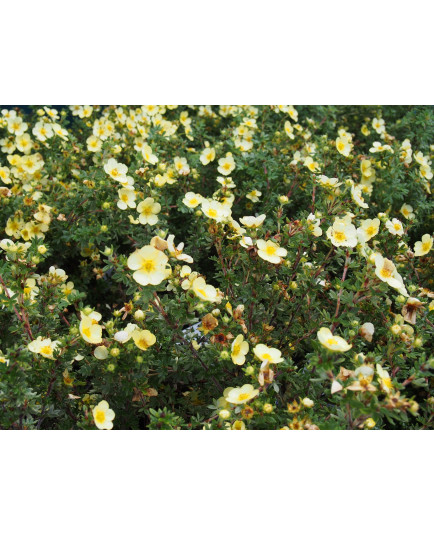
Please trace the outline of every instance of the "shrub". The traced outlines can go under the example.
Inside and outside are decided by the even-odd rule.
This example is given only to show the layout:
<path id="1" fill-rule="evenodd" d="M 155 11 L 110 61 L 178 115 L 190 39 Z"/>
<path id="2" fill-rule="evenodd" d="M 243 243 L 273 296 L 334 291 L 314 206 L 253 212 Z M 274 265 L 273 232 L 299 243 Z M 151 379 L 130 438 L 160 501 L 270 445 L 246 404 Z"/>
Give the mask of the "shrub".
<path id="1" fill-rule="evenodd" d="M 421 106 L 196 106 L 149 105 L 145 106 L 83 106 L 4 109 L 0 121 L 0 226 L 1 230 L 0 291 L 0 427 L 66 429 L 308 429 L 433 428 L 433 310 L 431 163 L 433 124 L 433 108 Z"/>

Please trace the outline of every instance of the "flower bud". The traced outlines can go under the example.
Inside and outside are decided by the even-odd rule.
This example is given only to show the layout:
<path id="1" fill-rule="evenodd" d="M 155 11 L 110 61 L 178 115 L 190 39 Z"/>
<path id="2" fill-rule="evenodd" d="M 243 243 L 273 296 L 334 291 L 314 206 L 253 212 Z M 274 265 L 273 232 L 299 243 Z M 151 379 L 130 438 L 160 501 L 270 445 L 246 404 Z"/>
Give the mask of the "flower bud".
<path id="1" fill-rule="evenodd" d="M 39 245 L 37 249 L 39 254 L 45 254 L 47 251 L 47 249 L 45 245 Z"/>
<path id="2" fill-rule="evenodd" d="M 111 356 L 116 357 L 118 357 L 120 353 L 120 352 L 119 348 L 112 348 L 110 351 Z"/>
<path id="3" fill-rule="evenodd" d="M 371 429 L 375 427 L 376 426 L 376 422 L 371 418 L 369 418 L 365 420 L 364 425 L 366 428 Z"/>
<path id="4" fill-rule="evenodd" d="M 302 400 L 303 405 L 308 408 L 312 408 L 314 406 L 314 402 L 310 399 L 306 397 Z"/>
<path id="5" fill-rule="evenodd" d="M 226 409 L 222 409 L 219 413 L 219 417 L 224 420 L 230 418 L 231 413 Z"/>
<path id="6" fill-rule="evenodd" d="M 266 413 L 270 413 L 272 412 L 274 408 L 273 408 L 272 404 L 268 403 L 265 403 L 263 407 L 263 411 Z"/>
<path id="7" fill-rule="evenodd" d="M 399 324 L 395 324 L 391 326 L 390 330 L 391 330 L 393 334 L 398 335 L 401 331 L 401 326 L 397 325 Z"/>
<path id="8" fill-rule="evenodd" d="M 140 321 L 144 319 L 145 317 L 145 313 L 140 309 L 139 309 L 135 311 L 134 316 L 135 320 Z"/>

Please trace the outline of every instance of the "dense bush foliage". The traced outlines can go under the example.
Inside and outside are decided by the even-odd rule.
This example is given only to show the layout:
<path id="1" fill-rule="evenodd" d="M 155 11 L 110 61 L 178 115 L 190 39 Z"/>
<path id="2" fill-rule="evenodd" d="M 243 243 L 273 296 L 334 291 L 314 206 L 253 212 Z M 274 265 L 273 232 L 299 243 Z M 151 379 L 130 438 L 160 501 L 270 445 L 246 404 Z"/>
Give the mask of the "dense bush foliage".
<path id="1" fill-rule="evenodd" d="M 434 323 L 432 244 L 431 156 L 434 125 L 431 107 L 247 106 L 87 106 L 4 108 L 0 120 L 0 429 L 105 429 L 424 429 L 433 427 L 433 375 L 432 338 Z"/>

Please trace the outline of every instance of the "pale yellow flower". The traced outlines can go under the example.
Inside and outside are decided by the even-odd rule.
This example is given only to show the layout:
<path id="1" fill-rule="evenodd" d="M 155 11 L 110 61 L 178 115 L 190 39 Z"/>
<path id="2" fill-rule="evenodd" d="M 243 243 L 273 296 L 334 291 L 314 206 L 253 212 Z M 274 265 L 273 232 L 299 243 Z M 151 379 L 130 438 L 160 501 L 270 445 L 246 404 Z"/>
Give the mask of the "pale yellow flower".
<path id="1" fill-rule="evenodd" d="M 98 405 L 93 408 L 92 412 L 94 419 L 95 425 L 100 429 L 104 429 L 109 430 L 113 428 L 113 421 L 115 417 L 114 411 L 110 409 L 108 403 L 103 399 Z"/>
<path id="2" fill-rule="evenodd" d="M 277 264 L 281 263 L 283 257 L 286 257 L 288 251 L 277 244 L 270 240 L 266 241 L 261 239 L 257 241 L 258 255 L 263 259 L 270 263 Z"/>
<path id="3" fill-rule="evenodd" d="M 166 266 L 169 258 L 160 250 L 150 245 L 147 245 L 131 254 L 127 262 L 127 266 L 132 270 L 134 270 L 133 277 L 136 282 L 143 286 L 152 285 L 158 285 L 170 275 L 170 270 Z"/>
<path id="4" fill-rule="evenodd" d="M 148 330 L 134 330 L 132 333 L 132 337 L 136 346 L 140 349 L 146 351 L 148 348 L 156 343 L 156 339 L 155 335 Z"/>
<path id="5" fill-rule="evenodd" d="M 319 342 L 326 348 L 331 351 L 336 352 L 345 352 L 351 349 L 352 345 L 348 343 L 343 338 L 339 336 L 333 335 L 329 328 L 321 327 L 317 334 Z"/>
<path id="6" fill-rule="evenodd" d="M 239 334 L 235 339 L 232 344 L 231 349 L 231 356 L 233 363 L 242 366 L 245 362 L 245 357 L 249 350 L 249 345 L 247 341 L 245 341 L 243 335 Z"/>
<path id="7" fill-rule="evenodd" d="M 139 223 L 144 224 L 154 225 L 158 222 L 158 218 L 157 214 L 161 211 L 161 206 L 157 201 L 156 203 L 152 197 L 148 197 L 137 205 L 137 210 L 139 213 Z"/>
<path id="8" fill-rule="evenodd" d="M 244 384 L 241 388 L 234 388 L 229 391 L 225 397 L 226 401 L 232 404 L 243 404 L 247 402 L 255 397 L 259 394 L 259 390 L 255 389 L 252 385 L 248 384 Z"/>
<path id="9" fill-rule="evenodd" d="M 430 234 L 425 234 L 424 236 L 423 234 L 421 241 L 417 241 L 415 244 L 414 249 L 414 255 L 417 256 L 423 256 L 429 253 L 429 252 L 432 248 L 433 244 L 433 238 Z"/>

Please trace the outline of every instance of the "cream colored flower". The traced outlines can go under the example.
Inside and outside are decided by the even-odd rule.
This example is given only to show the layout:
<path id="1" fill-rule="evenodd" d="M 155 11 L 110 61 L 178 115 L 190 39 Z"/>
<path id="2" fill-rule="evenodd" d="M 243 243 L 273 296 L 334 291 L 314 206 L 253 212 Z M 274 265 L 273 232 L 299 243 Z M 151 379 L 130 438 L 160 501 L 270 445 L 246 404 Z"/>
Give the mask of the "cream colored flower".
<path id="1" fill-rule="evenodd" d="M 228 176 L 235 168 L 235 162 L 231 153 L 229 152 L 228 151 L 225 158 L 222 158 L 218 160 L 219 167 L 218 168 L 218 172 L 222 175 Z"/>
<path id="2" fill-rule="evenodd" d="M 239 388 L 235 388 L 231 389 L 225 397 L 226 401 L 232 404 L 243 404 L 247 402 L 255 397 L 259 394 L 259 390 L 254 388 L 251 384 L 246 384 Z"/>
<path id="3" fill-rule="evenodd" d="M 402 223 L 396 218 L 391 219 L 393 220 L 387 220 L 386 224 L 386 227 L 391 234 L 401 236 L 404 234 L 404 231 Z"/>
<path id="4" fill-rule="evenodd" d="M 414 219 L 415 215 L 414 214 L 414 210 L 412 206 L 408 204 L 403 204 L 400 210 L 400 212 L 405 218 L 410 220 Z"/>
<path id="5" fill-rule="evenodd" d="M 323 186 L 329 188 L 336 188 L 342 184 L 339 180 L 338 178 L 328 178 L 328 177 L 324 175 L 319 175 L 321 176 L 316 177 L 317 182 Z"/>
<path id="6" fill-rule="evenodd" d="M 247 341 L 245 341 L 243 335 L 239 334 L 235 339 L 232 344 L 231 349 L 231 356 L 233 363 L 240 366 L 244 364 L 246 359 L 245 357 L 249 350 L 249 345 Z"/>
<path id="7" fill-rule="evenodd" d="M 405 296 L 409 296 L 405 288 L 402 278 L 398 272 L 393 262 L 379 254 L 375 255 L 375 267 L 376 265 L 375 273 L 379 279 L 389 284 L 393 288 L 397 289 L 399 292 Z"/>
<path id="8" fill-rule="evenodd" d="M 384 370 L 380 364 L 376 364 L 377 375 L 381 388 L 384 392 L 389 393 L 392 389 L 393 391 L 393 386 L 392 381 L 389 374 L 386 370 Z"/>
<path id="9" fill-rule="evenodd" d="M 424 236 L 423 234 L 421 241 L 416 242 L 414 248 L 414 255 L 417 256 L 423 256 L 429 253 L 429 252 L 432 248 L 433 244 L 433 238 L 430 234 L 425 234 Z"/>
<path id="10" fill-rule="evenodd" d="M 100 344 L 102 341 L 102 327 L 97 323 L 101 317 L 100 313 L 96 313 L 96 315 L 87 315 L 81 312 L 81 319 L 79 327 L 80 333 L 83 339 L 87 342 L 94 344 Z"/>
<path id="11" fill-rule="evenodd" d="M 115 412 L 109 408 L 108 403 L 103 399 L 98 405 L 93 408 L 92 412 L 94 419 L 95 425 L 100 429 L 104 429 L 109 430 L 113 428 L 113 421 L 115 417 Z"/>
<path id="12" fill-rule="evenodd" d="M 277 244 L 270 240 L 266 241 L 261 239 L 257 241 L 258 255 L 263 259 L 269 262 L 274 264 L 278 264 L 282 262 L 282 258 L 287 256 L 287 250 L 281 247 Z"/>
<path id="13" fill-rule="evenodd" d="M 118 191 L 119 200 L 117 203 L 118 208 L 122 210 L 129 208 L 136 208 L 135 198 L 136 200 L 136 195 L 135 191 L 128 188 L 123 188 Z"/>
<path id="14" fill-rule="evenodd" d="M 157 201 L 156 203 L 152 197 L 148 197 L 137 205 L 137 210 L 139 213 L 139 223 L 144 224 L 154 225 L 158 222 L 158 218 L 157 214 L 161 211 L 161 206 Z"/>
<path id="15" fill-rule="evenodd" d="M 155 164 L 158 163 L 158 158 L 157 156 L 153 154 L 153 150 L 152 149 L 149 145 L 145 144 L 142 148 L 141 152 L 145 161 L 151 164 Z"/>
<path id="16" fill-rule="evenodd" d="M 240 218 L 240 223 L 246 227 L 251 228 L 256 228 L 262 225 L 267 215 L 263 214 L 257 217 L 251 216 L 247 216 Z"/>
<path id="17" fill-rule="evenodd" d="M 207 217 L 216 220 L 218 223 L 226 219 L 230 218 L 231 210 L 229 206 L 226 206 L 219 202 L 214 200 L 203 199 L 202 204 L 202 211 Z"/>
<path id="18" fill-rule="evenodd" d="M 132 270 L 134 270 L 133 277 L 136 282 L 143 286 L 152 285 L 157 285 L 170 276 L 170 269 L 167 268 L 168 257 L 160 250 L 150 245 L 147 245 L 131 254 L 127 262 L 127 266 Z"/>
<path id="19" fill-rule="evenodd" d="M 110 158 L 104 166 L 104 171 L 112 178 L 120 182 L 120 179 L 125 179 L 128 169 L 126 165 L 117 162 L 114 158 Z"/>
<path id="20" fill-rule="evenodd" d="M 352 345 L 347 343 L 342 337 L 333 335 L 329 328 L 321 327 L 317 334 L 318 339 L 323 346 L 331 351 L 336 352 L 345 352 L 351 349 Z"/>
<path id="21" fill-rule="evenodd" d="M 185 205 L 190 208 L 194 208 L 198 206 L 202 202 L 203 198 L 200 194 L 197 194 L 193 192 L 187 192 L 182 200 Z"/>
<path id="22" fill-rule="evenodd" d="M 194 292 L 201 300 L 206 301 L 215 302 L 219 301 L 218 293 L 216 288 L 211 285 L 206 284 L 204 277 L 197 277 L 193 282 L 191 287 Z"/>
<path id="23" fill-rule="evenodd" d="M 327 236 L 336 247 L 355 247 L 357 244 L 357 232 L 355 226 L 351 223 L 346 222 L 341 219 L 335 219 L 333 226 L 329 227 L 326 233 Z"/>
<path id="24" fill-rule="evenodd" d="M 253 351 L 256 357 L 257 357 L 263 362 L 263 366 L 270 364 L 276 364 L 281 362 L 285 360 L 281 356 L 281 351 L 275 348 L 267 346 L 263 344 L 258 344 L 254 347 Z"/>
<path id="25" fill-rule="evenodd" d="M 373 219 L 369 219 L 361 221 L 361 226 L 357 230 L 357 236 L 360 243 L 364 243 L 369 241 L 372 238 L 378 234 L 380 225 L 380 220 L 377 218 Z"/>
<path id="26" fill-rule="evenodd" d="M 214 148 L 206 147 L 202 152 L 200 158 L 201 163 L 205 166 L 206 165 L 207 165 L 214 160 L 216 155 L 215 150 Z"/>
<path id="27" fill-rule="evenodd" d="M 181 175 L 186 175 L 190 173 L 190 166 L 189 166 L 186 158 L 175 157 L 174 161 L 174 165 L 177 172 Z"/>
<path id="28" fill-rule="evenodd" d="M 49 359 L 54 359 L 53 354 L 57 347 L 61 343 L 58 341 L 53 341 L 49 338 L 44 338 L 40 336 L 28 344 L 28 348 L 31 352 L 39 354 Z"/>
<path id="29" fill-rule="evenodd" d="M 247 194 L 245 196 L 253 202 L 259 202 L 259 197 L 261 197 L 263 193 L 257 190 L 253 190 Z"/>

